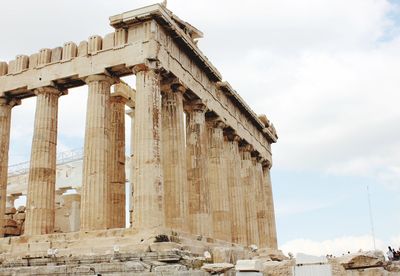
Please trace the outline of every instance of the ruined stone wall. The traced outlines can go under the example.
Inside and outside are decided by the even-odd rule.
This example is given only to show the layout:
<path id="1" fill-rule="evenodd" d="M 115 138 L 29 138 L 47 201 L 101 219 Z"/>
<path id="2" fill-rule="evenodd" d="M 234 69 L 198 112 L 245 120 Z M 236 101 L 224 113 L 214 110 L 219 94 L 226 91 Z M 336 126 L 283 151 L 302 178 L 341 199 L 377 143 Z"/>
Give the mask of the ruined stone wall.
<path id="1" fill-rule="evenodd" d="M 17 208 L 17 209 L 13 207 L 7 207 L 6 209 L 5 216 L 4 233 L 5 237 L 16 236 L 18 236 L 23 235 L 24 231 L 25 215 L 25 206 L 21 206 Z"/>

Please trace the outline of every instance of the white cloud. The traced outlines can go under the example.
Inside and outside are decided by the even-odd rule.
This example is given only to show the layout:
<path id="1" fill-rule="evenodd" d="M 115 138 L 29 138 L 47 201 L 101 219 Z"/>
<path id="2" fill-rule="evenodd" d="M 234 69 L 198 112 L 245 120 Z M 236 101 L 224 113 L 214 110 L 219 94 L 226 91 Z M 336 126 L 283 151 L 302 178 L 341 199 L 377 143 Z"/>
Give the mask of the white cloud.
<path id="1" fill-rule="evenodd" d="M 306 239 L 298 239 L 289 241 L 283 244 L 280 248 L 286 255 L 290 252 L 294 254 L 299 253 L 303 253 L 318 256 L 324 256 L 330 254 L 336 256 L 340 256 L 343 254 L 347 254 L 347 252 L 354 253 L 360 250 L 365 251 L 374 250 L 374 245 L 373 240 L 371 235 L 364 235 L 360 236 L 346 236 L 328 240 L 318 241 Z M 386 252 L 388 244 L 384 241 L 380 239 L 375 239 L 376 249 Z M 400 240 L 398 236 L 392 240 L 392 245 L 396 247 L 399 243 Z"/>

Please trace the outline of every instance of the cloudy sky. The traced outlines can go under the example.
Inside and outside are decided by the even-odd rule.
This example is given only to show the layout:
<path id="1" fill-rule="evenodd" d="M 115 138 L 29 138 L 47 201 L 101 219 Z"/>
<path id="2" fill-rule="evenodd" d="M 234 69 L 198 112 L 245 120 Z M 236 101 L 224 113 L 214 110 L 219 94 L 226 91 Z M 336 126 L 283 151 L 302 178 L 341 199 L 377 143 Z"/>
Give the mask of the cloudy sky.
<path id="1" fill-rule="evenodd" d="M 339 253 L 373 248 L 367 188 L 369 188 L 377 247 L 384 249 L 386 245 L 400 246 L 400 213 L 397 208 L 400 197 L 400 102 L 398 69 L 400 64 L 400 1 L 378 0 L 218 0 L 168 0 L 168 6 L 172 11 L 204 32 L 205 36 L 199 43 L 200 48 L 241 95 L 257 113 L 265 113 L 276 126 L 280 139 L 273 147 L 274 164 L 272 177 L 275 200 L 279 245 L 286 252 L 304 252 L 312 254 Z M 14 0 L 1 3 L 0 31 L 1 35 L 0 60 L 7 61 L 19 54 L 32 54 L 40 49 L 60 46 L 67 41 L 79 42 L 95 34 L 103 35 L 112 31 L 108 24 L 108 16 L 157 2 L 130 0 L 111 1 L 89 0 L 52 1 L 48 0 L 26 1 Z M 59 151 L 82 147 L 83 143 L 85 110 L 87 93 L 85 89 L 72 89 L 70 95 L 60 98 Z M 35 99 L 30 99 L 14 109 L 10 160 L 11 164 L 28 160 L 32 135 Z"/>

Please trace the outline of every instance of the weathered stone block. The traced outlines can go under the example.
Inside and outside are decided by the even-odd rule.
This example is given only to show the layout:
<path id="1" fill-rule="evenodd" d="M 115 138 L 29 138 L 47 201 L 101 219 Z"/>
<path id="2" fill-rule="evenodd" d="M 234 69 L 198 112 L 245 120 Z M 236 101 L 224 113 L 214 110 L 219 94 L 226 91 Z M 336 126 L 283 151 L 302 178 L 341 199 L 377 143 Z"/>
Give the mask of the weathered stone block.
<path id="1" fill-rule="evenodd" d="M 362 252 L 364 253 L 359 253 L 347 255 L 344 256 L 339 258 L 339 261 L 342 266 L 346 269 L 352 269 L 361 268 L 374 267 L 383 266 L 384 262 L 385 262 L 385 258 L 381 252 L 381 254 L 377 254 L 374 252 Z"/>
<path id="2" fill-rule="evenodd" d="M 99 51 L 102 50 L 102 37 L 97 35 L 89 37 L 88 44 L 88 53 L 90 54 L 94 54 Z"/>
<path id="3" fill-rule="evenodd" d="M 242 259 L 246 259 L 245 256 L 245 250 L 242 248 L 233 248 L 231 252 L 231 258 L 230 263 L 232 263 L 236 264 L 238 260 Z"/>
<path id="4" fill-rule="evenodd" d="M 16 71 L 16 62 L 15 60 L 11 60 L 10 62 L 9 60 L 8 67 L 8 74 L 14 74 Z"/>
<path id="5" fill-rule="evenodd" d="M 128 34 L 127 30 L 123 29 L 116 29 L 115 34 L 115 40 L 114 38 L 115 44 L 113 45 L 117 46 L 121 46 L 125 44 L 127 40 L 127 34 Z"/>
<path id="6" fill-rule="evenodd" d="M 30 55 L 29 60 L 29 69 L 31 69 L 36 68 L 38 64 L 39 54 L 37 53 Z"/>
<path id="7" fill-rule="evenodd" d="M 5 211 L 5 214 L 8 215 L 12 214 L 12 215 L 16 213 L 16 209 L 13 207 L 7 207 Z"/>
<path id="8" fill-rule="evenodd" d="M 80 274 L 84 275 L 89 273 L 93 273 L 94 272 L 90 266 L 80 266 L 72 268 L 70 272 L 75 275 L 82 275 Z"/>
<path id="9" fill-rule="evenodd" d="M 16 220 L 25 220 L 26 214 L 24 213 L 17 213 L 12 217 Z"/>
<path id="10" fill-rule="evenodd" d="M 29 57 L 25 55 L 18 55 L 16 58 L 16 72 L 21 72 L 26 69 L 28 68 L 29 61 Z"/>
<path id="11" fill-rule="evenodd" d="M 72 42 L 68 42 L 64 44 L 62 54 L 62 60 L 65 61 L 69 60 L 77 56 L 77 45 L 74 43 Z"/>
<path id="12" fill-rule="evenodd" d="M 212 274 L 223 273 L 224 273 L 234 268 L 234 265 L 229 263 L 214 263 L 210 264 L 207 264 L 203 265 L 201 269 Z"/>
<path id="13" fill-rule="evenodd" d="M 164 273 L 172 273 L 178 271 L 186 271 L 188 270 L 187 267 L 179 264 L 174 264 L 172 265 L 168 265 L 158 266 L 153 269 L 153 271 L 159 273 L 163 273 L 164 276 Z"/>
<path id="14" fill-rule="evenodd" d="M 11 214 L 7 215 L 4 215 L 4 219 L 13 219 L 13 215 Z"/>
<path id="15" fill-rule="evenodd" d="M 0 254 L 9 253 L 11 250 L 11 245 L 9 244 L 0 244 Z M 3 237 L 2 239 L 7 239 Z"/>
<path id="16" fill-rule="evenodd" d="M 4 230 L 5 235 L 10 236 L 16 236 L 20 235 L 20 233 L 19 229 L 16 228 L 18 227 L 5 227 Z"/>
<path id="17" fill-rule="evenodd" d="M 143 263 L 135 261 L 127 261 L 129 262 L 125 262 L 125 271 L 134 272 L 142 272 L 146 270 L 146 266 Z"/>
<path id="18" fill-rule="evenodd" d="M 103 40 L 103 44 L 102 49 L 104 50 L 108 49 L 112 49 L 114 46 L 114 33 L 110 33 L 106 35 Z"/>
<path id="19" fill-rule="evenodd" d="M 62 47 L 59 47 L 52 49 L 51 58 L 51 62 L 56 62 L 60 61 L 62 57 L 62 53 L 63 49 Z"/>
<path id="20" fill-rule="evenodd" d="M 42 66 L 51 62 L 51 56 L 52 50 L 50 49 L 41 49 L 39 52 L 38 62 L 38 66 Z"/>
<path id="21" fill-rule="evenodd" d="M 231 260 L 231 249 L 226 247 L 215 247 L 211 249 L 212 258 L 214 263 L 229 263 Z"/>
<path id="22" fill-rule="evenodd" d="M 50 249 L 50 242 L 38 242 L 36 243 L 30 243 L 29 246 L 29 252 L 46 252 L 47 254 L 47 250 Z"/>
<path id="23" fill-rule="evenodd" d="M 182 249 L 185 251 L 187 251 L 197 256 L 203 256 L 204 252 L 207 250 L 207 246 L 195 245 L 186 244 L 182 246 Z"/>
<path id="24" fill-rule="evenodd" d="M 82 56 L 86 56 L 88 53 L 88 43 L 87 41 L 83 41 L 79 43 L 78 50 L 77 54 L 79 57 Z"/>
<path id="25" fill-rule="evenodd" d="M 11 253 L 17 254 L 21 254 L 22 253 L 23 255 L 27 255 L 29 249 L 28 244 L 29 243 L 16 243 L 16 242 L 11 244 Z"/>
<path id="26" fill-rule="evenodd" d="M 0 76 L 6 75 L 8 72 L 8 64 L 5 62 L 0 62 Z"/>
<path id="27" fill-rule="evenodd" d="M 25 206 L 20 206 L 17 208 L 17 212 L 20 213 L 21 213 L 25 212 L 26 208 Z"/>
<path id="28" fill-rule="evenodd" d="M 15 220 L 11 219 L 5 219 L 4 223 L 5 227 L 12 227 L 16 228 L 17 226 L 17 222 Z"/>
<path id="29" fill-rule="evenodd" d="M 257 254 L 259 259 L 263 259 L 275 261 L 279 261 L 288 260 L 289 258 L 283 254 L 284 253 L 280 250 L 268 248 L 262 248 L 257 250 Z"/>
<path id="30" fill-rule="evenodd" d="M 154 243 L 150 244 L 150 250 L 153 252 L 159 252 L 175 250 L 180 250 L 182 249 L 181 245 L 173 242 L 156 242 L 158 243 Z"/>
<path id="31" fill-rule="evenodd" d="M 286 260 L 280 262 L 276 261 L 272 261 L 264 262 L 262 272 L 265 274 L 263 275 L 280 276 L 282 275 L 289 276 L 293 275 L 293 268 L 295 264 L 294 260 Z"/>
<path id="32" fill-rule="evenodd" d="M 203 257 L 188 257 L 184 256 L 180 262 L 186 266 L 191 269 L 201 269 L 201 268 L 204 264 L 206 261 L 207 260 Z"/>
<path id="33" fill-rule="evenodd" d="M 177 262 L 179 261 L 181 257 L 177 254 L 171 253 L 167 251 L 163 251 L 165 252 L 158 252 L 158 260 L 162 262 Z"/>
<path id="34" fill-rule="evenodd" d="M 260 260 L 238 260 L 236 265 L 235 268 L 238 271 L 247 271 L 258 272 L 262 271 L 263 268 L 262 263 Z"/>

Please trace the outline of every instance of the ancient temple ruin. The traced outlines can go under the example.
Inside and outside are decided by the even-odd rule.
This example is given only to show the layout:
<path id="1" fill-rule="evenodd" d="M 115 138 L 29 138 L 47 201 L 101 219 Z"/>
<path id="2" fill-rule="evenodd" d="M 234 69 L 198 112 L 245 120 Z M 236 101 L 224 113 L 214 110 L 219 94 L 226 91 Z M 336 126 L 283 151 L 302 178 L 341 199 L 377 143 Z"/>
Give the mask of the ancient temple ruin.
<path id="1" fill-rule="evenodd" d="M 157 241 L 186 243 L 194 254 L 202 255 L 206 247 L 220 246 L 240 248 L 245 252 L 252 244 L 260 248 L 277 249 L 277 242 L 270 172 L 272 164 L 271 145 L 277 141 L 276 131 L 265 115 L 257 116 L 198 48 L 197 42 L 203 35 L 199 30 L 180 19 L 162 5 L 157 4 L 110 17 L 110 24 L 116 31 L 103 37 L 96 35 L 78 44 L 67 42 L 62 47 L 43 49 L 33 55 L 18 55 L 15 60 L 0 63 L 0 215 L 5 213 L 7 196 L 25 192 L 27 197 L 23 236 L 0 238 L 0 252 L 11 262 L 27 255 L 31 258 L 45 256 L 56 248 L 58 256 L 78 256 L 89 252 L 100 256 L 115 251 L 122 253 L 142 252 L 139 246 L 147 236 L 155 235 Z M 87 85 L 88 93 L 82 176 L 82 186 L 75 197 L 80 203 L 80 224 L 71 230 L 55 233 L 56 183 L 56 158 L 58 101 L 60 97 L 68 97 L 68 89 Z M 14 187 L 13 194 L 7 192 L 9 141 L 12 108 L 31 96 L 37 98 L 30 166 L 27 181 L 27 189 L 23 192 Z M 132 119 L 132 160 L 125 158 L 125 110 L 127 106 Z M 132 226 L 125 229 L 126 196 L 132 199 Z M 132 74 L 136 75 L 136 89 L 130 87 L 119 79 Z M 128 178 L 133 184 L 133 194 L 126 194 L 125 182 Z M 7 219 L 2 219 L 0 227 L 3 236 Z"/>

